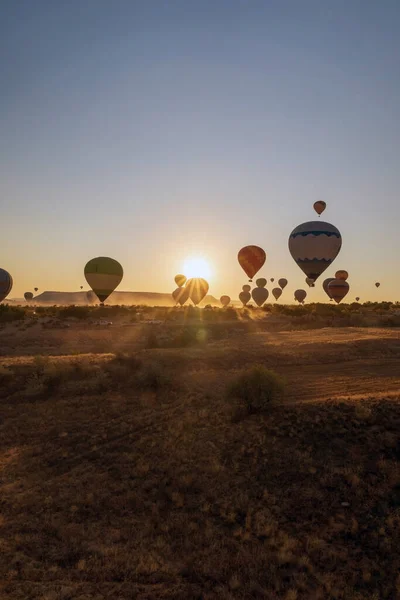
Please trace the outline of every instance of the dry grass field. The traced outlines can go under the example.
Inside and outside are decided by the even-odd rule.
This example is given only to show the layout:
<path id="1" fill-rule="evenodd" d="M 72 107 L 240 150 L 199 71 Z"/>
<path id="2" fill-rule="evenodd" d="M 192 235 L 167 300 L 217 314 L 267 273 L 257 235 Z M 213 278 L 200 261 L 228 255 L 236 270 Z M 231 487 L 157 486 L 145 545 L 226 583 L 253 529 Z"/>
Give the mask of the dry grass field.
<path id="1" fill-rule="evenodd" d="M 0 339 L 0 599 L 83 600 L 178 599 L 375 600 L 400 598 L 400 329 L 376 327 L 289 328 L 274 317 L 208 321 L 203 310 L 201 318 L 184 328 L 160 314 L 131 318 L 128 314 L 112 320 L 112 325 L 71 318 L 64 320 L 47 315 L 1 325 Z M 284 390 L 253 410 L 242 400 L 240 385 L 233 386 L 241 372 L 250 373 L 255 364 L 273 371 L 284 380 Z"/>

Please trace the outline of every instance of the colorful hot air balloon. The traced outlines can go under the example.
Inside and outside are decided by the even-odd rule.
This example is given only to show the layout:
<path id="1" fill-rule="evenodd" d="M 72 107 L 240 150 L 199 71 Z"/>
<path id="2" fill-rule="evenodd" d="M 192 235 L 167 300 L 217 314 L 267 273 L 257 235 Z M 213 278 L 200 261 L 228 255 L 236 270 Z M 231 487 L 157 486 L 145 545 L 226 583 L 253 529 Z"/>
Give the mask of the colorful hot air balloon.
<path id="1" fill-rule="evenodd" d="M 264 287 L 257 287 L 252 290 L 252 297 L 256 304 L 260 307 L 265 303 L 269 296 L 269 294 L 268 290 Z"/>
<path id="2" fill-rule="evenodd" d="M 278 300 L 282 293 L 282 289 L 280 288 L 273 288 L 272 293 L 276 301 L 277 300 Z"/>
<path id="3" fill-rule="evenodd" d="M 25 292 L 24 295 L 25 300 L 28 302 L 32 300 L 33 298 L 33 293 L 31 292 Z"/>
<path id="4" fill-rule="evenodd" d="M 313 279 L 308 277 L 305 279 L 306 283 L 310 286 L 308 287 L 315 287 L 315 284 Z"/>
<path id="5" fill-rule="evenodd" d="M 251 297 L 251 295 L 249 291 L 243 291 L 239 294 L 239 298 L 243 305 L 244 307 L 250 301 Z"/>
<path id="6" fill-rule="evenodd" d="M 360 297 L 356 297 L 355 299 L 358 303 L 360 301 Z"/>
<path id="7" fill-rule="evenodd" d="M 376 282 L 375 285 L 378 289 L 380 287 L 380 283 L 378 282 Z"/>
<path id="8" fill-rule="evenodd" d="M 320 200 L 318 201 L 316 201 L 313 206 L 314 210 L 316 211 L 319 216 L 323 213 L 326 208 L 326 204 L 324 201 Z"/>
<path id="9" fill-rule="evenodd" d="M 306 275 L 316 281 L 319 276 L 325 271 L 334 260 L 339 253 L 342 243 L 341 235 L 338 229 L 331 224 L 320 221 L 314 221 L 301 224 L 293 230 L 289 237 L 289 250 L 294 260 Z"/>
<path id="10" fill-rule="evenodd" d="M 242 291 L 245 292 L 250 292 L 251 288 L 251 286 L 250 286 L 246 284 L 247 285 L 243 285 L 242 287 Z"/>
<path id="11" fill-rule="evenodd" d="M 173 298 L 175 302 L 180 304 L 182 307 L 189 298 L 189 289 L 186 287 L 177 287 L 172 294 Z"/>
<path id="12" fill-rule="evenodd" d="M 334 279 L 329 283 L 328 287 L 330 295 L 336 303 L 340 303 L 342 299 L 346 296 L 349 291 L 349 285 L 346 280 L 340 279 Z"/>
<path id="13" fill-rule="evenodd" d="M 336 278 L 328 278 L 324 280 L 322 285 L 325 292 L 328 296 L 331 300 L 332 298 L 329 291 L 329 287 L 328 287 L 330 282 L 334 280 Z"/>
<path id="14" fill-rule="evenodd" d="M 11 275 L 5 270 L 0 268 L 0 302 L 2 302 L 8 295 L 11 291 L 13 284 L 13 280 Z"/>
<path id="15" fill-rule="evenodd" d="M 347 280 L 349 275 L 347 271 L 345 270 L 338 270 L 335 274 L 335 278 L 338 279 L 345 280 L 343 281 Z"/>
<path id="16" fill-rule="evenodd" d="M 238 260 L 240 265 L 245 272 L 249 278 L 250 283 L 253 278 L 260 269 L 264 264 L 266 259 L 266 254 L 264 250 L 257 246 L 251 245 L 242 248 L 238 254 Z"/>
<path id="17" fill-rule="evenodd" d="M 209 284 L 205 279 L 199 278 L 192 278 L 187 281 L 186 286 L 189 292 L 189 297 L 196 306 L 201 302 L 206 295 L 209 289 Z"/>
<path id="18" fill-rule="evenodd" d="M 225 295 L 224 295 L 220 297 L 220 301 L 223 307 L 225 307 L 229 305 L 231 301 L 231 298 L 229 296 Z"/>
<path id="19" fill-rule="evenodd" d="M 187 279 L 185 275 L 181 274 L 177 274 L 174 279 L 178 287 L 182 287 L 186 282 Z"/>
<path id="20" fill-rule="evenodd" d="M 299 289 L 294 292 L 294 298 L 300 303 L 304 303 L 304 301 L 307 296 L 307 295 L 306 291 L 302 289 Z"/>
<path id="21" fill-rule="evenodd" d="M 280 278 L 278 281 L 278 283 L 282 290 L 287 286 L 288 282 L 288 280 L 284 278 Z"/>
<path id="22" fill-rule="evenodd" d="M 264 278 L 258 278 L 256 281 L 256 286 L 260 288 L 262 288 L 266 286 L 267 282 L 268 281 Z M 248 287 L 250 287 L 249 285 Z"/>
<path id="23" fill-rule="evenodd" d="M 84 268 L 84 274 L 87 282 L 102 304 L 118 286 L 123 278 L 123 268 L 119 262 L 109 257 L 98 257 L 89 261 Z"/>

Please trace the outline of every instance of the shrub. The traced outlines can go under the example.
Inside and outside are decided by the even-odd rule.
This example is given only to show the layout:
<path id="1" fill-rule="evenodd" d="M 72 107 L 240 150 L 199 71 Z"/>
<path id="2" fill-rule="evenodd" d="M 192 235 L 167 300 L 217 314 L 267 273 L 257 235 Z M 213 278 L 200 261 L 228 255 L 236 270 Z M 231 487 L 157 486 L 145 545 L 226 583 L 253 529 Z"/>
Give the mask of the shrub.
<path id="1" fill-rule="evenodd" d="M 76 306 L 72 305 L 59 309 L 58 316 L 61 319 L 71 317 L 79 319 L 87 319 L 90 313 L 90 308 L 87 306 Z"/>
<path id="2" fill-rule="evenodd" d="M 11 322 L 19 320 L 23 320 L 26 316 L 24 308 L 17 306 L 11 306 L 7 304 L 0 304 L 0 323 L 4 323 Z"/>
<path id="3" fill-rule="evenodd" d="M 280 376 L 273 371 L 267 369 L 261 365 L 255 365 L 248 369 L 241 372 L 231 383 L 228 388 L 227 393 L 228 398 L 238 400 L 243 406 L 249 414 L 263 411 L 274 401 L 281 397 L 284 391 L 284 383 Z"/>

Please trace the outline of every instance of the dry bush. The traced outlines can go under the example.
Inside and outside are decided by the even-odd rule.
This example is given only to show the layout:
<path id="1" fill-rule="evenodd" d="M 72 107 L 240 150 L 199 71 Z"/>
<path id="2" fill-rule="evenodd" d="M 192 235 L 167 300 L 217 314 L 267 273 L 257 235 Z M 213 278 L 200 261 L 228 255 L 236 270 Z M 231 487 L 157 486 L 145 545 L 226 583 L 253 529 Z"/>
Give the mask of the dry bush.
<path id="1" fill-rule="evenodd" d="M 268 369 L 261 365 L 255 365 L 246 370 L 242 371 L 229 385 L 227 391 L 227 396 L 229 399 L 238 400 L 248 413 L 264 412 L 272 403 L 282 397 L 284 390 L 284 383 L 281 377 L 273 371 Z"/>

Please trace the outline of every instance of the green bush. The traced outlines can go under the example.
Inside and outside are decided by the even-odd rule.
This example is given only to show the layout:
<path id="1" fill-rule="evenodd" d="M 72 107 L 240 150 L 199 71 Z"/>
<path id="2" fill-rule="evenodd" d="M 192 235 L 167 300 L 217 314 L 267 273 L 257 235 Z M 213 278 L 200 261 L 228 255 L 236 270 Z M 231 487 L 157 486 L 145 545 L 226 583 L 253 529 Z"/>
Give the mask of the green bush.
<path id="1" fill-rule="evenodd" d="M 284 383 L 281 377 L 273 371 L 268 369 L 261 365 L 255 365 L 248 369 L 241 372 L 230 384 L 227 391 L 227 397 L 239 401 L 249 414 L 264 411 L 273 402 L 282 397 L 284 390 Z"/>

